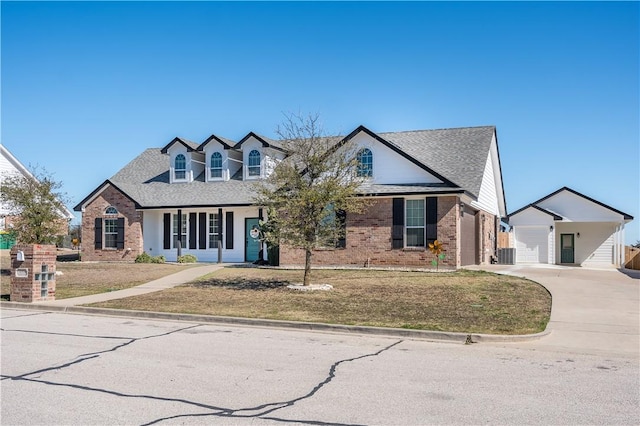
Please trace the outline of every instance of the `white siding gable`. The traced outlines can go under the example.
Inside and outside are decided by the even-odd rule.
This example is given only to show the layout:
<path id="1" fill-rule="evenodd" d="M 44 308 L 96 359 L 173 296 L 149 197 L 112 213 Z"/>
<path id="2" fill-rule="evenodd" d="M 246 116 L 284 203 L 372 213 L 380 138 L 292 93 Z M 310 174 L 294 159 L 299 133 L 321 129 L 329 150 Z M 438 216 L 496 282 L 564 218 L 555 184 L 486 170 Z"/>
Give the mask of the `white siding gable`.
<path id="1" fill-rule="evenodd" d="M 204 150 L 205 170 L 205 176 L 207 181 L 229 180 L 231 174 L 229 168 L 230 164 L 228 152 L 229 154 L 229 150 L 225 149 L 223 145 L 216 141 L 212 141 L 207 144 Z M 222 177 L 213 177 L 211 174 L 211 156 L 216 152 L 221 154 L 222 160 Z"/>
<path id="2" fill-rule="evenodd" d="M 509 225 L 514 227 L 521 226 L 550 226 L 554 224 L 554 220 L 553 216 L 538 210 L 533 207 L 528 207 L 530 208 L 525 209 L 514 215 L 509 217 Z"/>
<path id="3" fill-rule="evenodd" d="M 264 147 L 261 142 L 256 139 L 253 136 L 243 142 L 241 147 L 242 151 L 243 171 L 243 176 L 244 180 L 248 180 L 268 177 L 280 161 L 282 161 L 285 155 L 281 152 L 275 149 L 268 147 Z M 256 150 L 261 153 L 260 176 L 249 176 L 248 168 L 249 162 L 249 154 L 252 150 Z"/>
<path id="4" fill-rule="evenodd" d="M 565 190 L 537 204 L 539 206 L 554 212 L 563 217 L 563 220 L 568 221 L 591 222 L 624 222 L 623 216 L 611 210 L 570 192 Z"/>
<path id="5" fill-rule="evenodd" d="M 242 143 L 243 160 L 243 180 L 257 179 L 263 176 L 264 172 L 264 163 L 265 159 L 264 150 L 262 143 L 253 137 L 251 137 Z M 249 155 L 252 150 L 257 150 L 261 154 L 260 158 L 261 162 L 261 169 L 260 176 L 249 176 L 248 166 L 249 164 Z"/>
<path id="6" fill-rule="evenodd" d="M 502 184 L 502 180 L 497 152 L 497 142 L 494 134 L 489 152 L 487 158 L 480 189 L 477 201 L 471 201 L 472 206 L 501 217 L 506 215 L 506 208 L 501 201 L 504 200 Z"/>
<path id="7" fill-rule="evenodd" d="M 205 158 L 203 154 L 195 151 L 189 152 L 186 147 L 178 143 L 174 143 L 167 151 L 170 163 L 170 183 L 191 182 L 204 171 L 205 166 L 204 162 Z M 184 155 L 186 163 L 186 175 L 184 180 L 177 180 L 175 174 L 175 163 L 176 157 L 180 154 Z"/>
<path id="8" fill-rule="evenodd" d="M 373 138 L 364 132 L 361 132 L 352 139 L 356 152 L 360 149 L 367 148 L 371 150 L 373 157 L 373 175 L 371 179 L 371 183 L 384 184 L 400 184 L 423 183 L 442 183 L 442 181 L 394 151 Z"/>
<path id="9" fill-rule="evenodd" d="M 3 181 L 5 176 L 8 176 L 14 174 L 25 174 L 26 177 L 31 175 L 25 168 L 24 172 L 17 167 L 21 166 L 13 156 L 0 144 L 0 150 L 2 155 L 0 155 L 0 185 Z M 6 215 L 10 213 L 10 209 L 6 205 L 0 204 L 0 215 Z"/>

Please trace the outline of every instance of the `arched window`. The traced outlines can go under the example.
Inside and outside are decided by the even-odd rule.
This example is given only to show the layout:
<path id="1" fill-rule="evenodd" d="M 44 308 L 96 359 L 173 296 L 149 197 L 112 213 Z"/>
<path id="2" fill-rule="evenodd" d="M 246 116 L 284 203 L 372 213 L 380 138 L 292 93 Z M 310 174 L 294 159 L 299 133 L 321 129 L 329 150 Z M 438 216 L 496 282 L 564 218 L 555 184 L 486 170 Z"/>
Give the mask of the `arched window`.
<path id="1" fill-rule="evenodd" d="M 105 209 L 104 213 L 105 217 L 103 222 L 104 234 L 104 248 L 113 249 L 117 248 L 118 232 L 118 212 L 116 208 L 112 206 L 110 206 Z"/>
<path id="2" fill-rule="evenodd" d="M 106 208 L 104 214 L 107 215 L 118 215 L 118 212 L 116 208 L 112 206 L 110 206 Z"/>
<path id="3" fill-rule="evenodd" d="M 261 170 L 260 166 L 261 160 L 261 156 L 260 152 L 256 150 L 252 150 L 249 154 L 248 159 L 248 176 L 260 176 L 260 172 Z"/>
<path id="4" fill-rule="evenodd" d="M 371 150 L 367 148 L 363 148 L 358 152 L 357 157 L 358 164 L 357 175 L 360 177 L 371 177 L 373 170 L 373 161 L 372 154 Z"/>
<path id="5" fill-rule="evenodd" d="M 210 178 L 222 178 L 222 156 L 219 152 L 215 152 L 211 155 L 210 166 Z"/>
<path id="6" fill-rule="evenodd" d="M 174 178 L 177 180 L 182 180 L 186 178 L 186 160 L 184 155 L 183 154 L 179 154 L 175 157 L 174 172 Z"/>

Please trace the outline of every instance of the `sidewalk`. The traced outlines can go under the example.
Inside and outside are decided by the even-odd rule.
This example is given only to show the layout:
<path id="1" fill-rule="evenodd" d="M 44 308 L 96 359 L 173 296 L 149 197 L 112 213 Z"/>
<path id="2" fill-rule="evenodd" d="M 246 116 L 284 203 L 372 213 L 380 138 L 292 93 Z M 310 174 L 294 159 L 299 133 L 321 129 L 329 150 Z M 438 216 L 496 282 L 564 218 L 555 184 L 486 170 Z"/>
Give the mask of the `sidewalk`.
<path id="1" fill-rule="evenodd" d="M 33 302 L 34 305 L 68 307 L 101 302 L 145 294 L 159 291 L 177 286 L 191 281 L 222 268 L 227 265 L 223 264 L 206 264 L 208 265 L 186 269 L 181 271 L 138 286 L 126 289 L 110 292 L 96 294 L 72 298 L 62 299 L 53 301 Z"/>

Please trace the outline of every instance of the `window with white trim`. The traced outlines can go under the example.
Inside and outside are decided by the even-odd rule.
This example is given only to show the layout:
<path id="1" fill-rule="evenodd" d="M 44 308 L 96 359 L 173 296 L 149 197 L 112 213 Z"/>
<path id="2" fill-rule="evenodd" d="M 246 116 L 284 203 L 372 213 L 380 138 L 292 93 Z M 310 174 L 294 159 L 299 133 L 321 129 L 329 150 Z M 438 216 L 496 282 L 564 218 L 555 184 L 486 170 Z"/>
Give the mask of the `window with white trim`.
<path id="1" fill-rule="evenodd" d="M 406 247 L 425 247 L 425 199 L 414 199 L 416 200 L 407 199 L 405 203 L 405 243 Z"/>
<path id="2" fill-rule="evenodd" d="M 363 148 L 358 152 L 357 157 L 358 164 L 357 173 L 358 177 L 371 177 L 373 170 L 373 160 L 372 151 L 367 148 Z"/>
<path id="3" fill-rule="evenodd" d="M 183 154 L 179 154 L 175 157 L 174 164 L 174 180 L 186 180 L 186 159 Z"/>
<path id="4" fill-rule="evenodd" d="M 251 150 L 248 156 L 248 166 L 247 168 L 248 176 L 252 177 L 256 176 L 260 177 L 261 167 L 261 156 L 260 152 L 256 150 Z"/>
<path id="5" fill-rule="evenodd" d="M 222 178 L 222 155 L 218 152 L 214 152 L 210 158 L 210 178 Z"/>
<path id="6" fill-rule="evenodd" d="M 181 248 L 185 248 L 188 240 L 188 225 L 187 227 L 188 214 L 182 213 L 181 217 L 181 221 L 180 228 L 182 237 L 181 240 Z M 173 242 L 173 249 L 178 247 L 179 226 L 178 225 L 178 214 L 173 214 L 172 230 L 173 236 L 172 240 Z"/>
<path id="7" fill-rule="evenodd" d="M 209 248 L 217 248 L 219 243 L 220 243 L 219 238 L 219 232 L 220 234 L 219 225 L 219 215 L 216 213 L 209 213 L 209 223 L 208 232 L 209 244 Z"/>
<path id="8" fill-rule="evenodd" d="M 117 248 L 117 239 L 118 229 L 117 225 L 118 219 L 117 220 L 118 212 L 114 206 L 110 206 L 105 209 L 104 216 L 105 214 L 103 229 L 104 234 L 103 245 L 104 248 L 115 249 Z"/>

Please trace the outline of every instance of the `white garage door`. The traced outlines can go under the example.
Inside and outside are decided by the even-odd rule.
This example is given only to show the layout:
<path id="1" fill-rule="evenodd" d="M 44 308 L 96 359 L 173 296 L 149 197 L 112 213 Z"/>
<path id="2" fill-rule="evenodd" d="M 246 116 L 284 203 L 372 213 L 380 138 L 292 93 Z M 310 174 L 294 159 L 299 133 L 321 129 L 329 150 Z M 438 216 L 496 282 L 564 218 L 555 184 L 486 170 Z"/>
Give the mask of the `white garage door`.
<path id="1" fill-rule="evenodd" d="M 541 227 L 515 227 L 516 251 L 516 263 L 548 263 L 548 227 L 545 226 Z"/>

